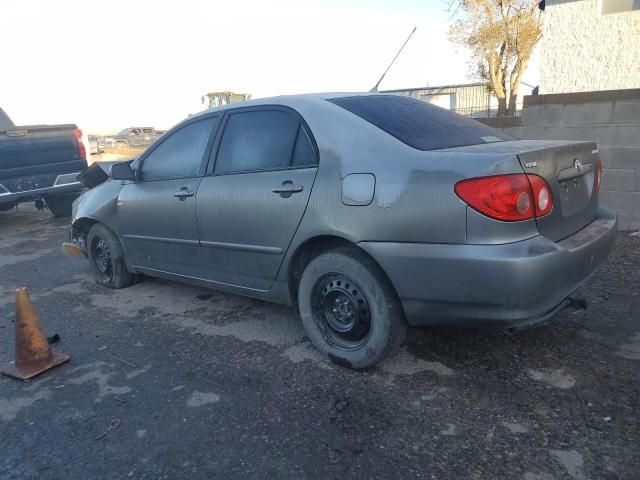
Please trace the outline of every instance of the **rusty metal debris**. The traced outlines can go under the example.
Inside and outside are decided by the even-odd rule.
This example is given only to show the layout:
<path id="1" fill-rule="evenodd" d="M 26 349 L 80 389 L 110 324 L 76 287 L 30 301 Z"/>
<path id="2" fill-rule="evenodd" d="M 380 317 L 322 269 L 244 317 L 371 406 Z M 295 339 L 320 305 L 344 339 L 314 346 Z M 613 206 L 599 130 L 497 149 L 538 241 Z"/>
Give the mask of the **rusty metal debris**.
<path id="1" fill-rule="evenodd" d="M 62 250 L 69 255 L 81 258 L 87 258 L 86 254 L 83 249 L 74 243 L 70 242 L 63 242 L 62 246 Z"/>

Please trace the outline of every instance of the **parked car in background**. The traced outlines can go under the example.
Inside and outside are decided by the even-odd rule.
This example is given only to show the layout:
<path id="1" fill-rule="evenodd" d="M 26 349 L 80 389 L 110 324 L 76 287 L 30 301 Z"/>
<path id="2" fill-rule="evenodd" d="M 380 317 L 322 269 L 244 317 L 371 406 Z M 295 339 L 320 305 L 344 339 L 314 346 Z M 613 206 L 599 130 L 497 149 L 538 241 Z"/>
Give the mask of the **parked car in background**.
<path id="1" fill-rule="evenodd" d="M 121 130 L 118 134 L 113 137 L 116 148 L 133 148 L 146 147 L 152 144 L 157 139 L 158 134 L 153 127 L 132 127 Z"/>
<path id="2" fill-rule="evenodd" d="M 98 136 L 98 145 L 101 150 L 107 149 L 111 149 L 115 148 L 116 143 L 112 136 Z"/>
<path id="3" fill-rule="evenodd" d="M 616 216 L 598 206 L 602 167 L 594 142 L 519 141 L 474 120 L 411 98 L 378 94 L 329 94 L 292 96 L 257 100 L 210 109 L 177 125 L 134 161 L 111 165 L 111 179 L 87 191 L 74 205 L 71 249 L 84 251 L 99 283 L 117 289 L 131 284 L 138 273 L 191 283 L 296 306 L 311 342 L 334 362 L 354 368 L 371 367 L 400 345 L 409 325 L 452 325 L 509 329 L 547 321 L 568 303 L 568 297 L 606 260 L 616 236 Z"/>
<path id="4" fill-rule="evenodd" d="M 81 130 L 75 124 L 53 125 L 37 125 L 15 126 L 8 116 L 0 108 L 0 211 L 6 211 L 21 203 L 33 201 L 44 201 L 51 212 L 56 216 L 70 216 L 73 201 L 85 187 L 76 177 L 87 167 L 87 154 Z"/>

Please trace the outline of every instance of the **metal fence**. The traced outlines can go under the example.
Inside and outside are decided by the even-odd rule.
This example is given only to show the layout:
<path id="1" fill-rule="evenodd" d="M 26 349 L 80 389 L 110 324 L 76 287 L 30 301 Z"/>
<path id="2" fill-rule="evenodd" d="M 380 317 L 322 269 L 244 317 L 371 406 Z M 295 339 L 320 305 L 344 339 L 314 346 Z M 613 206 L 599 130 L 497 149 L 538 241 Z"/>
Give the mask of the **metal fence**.
<path id="1" fill-rule="evenodd" d="M 493 117 L 497 116 L 498 104 L 496 97 L 490 91 L 487 83 L 472 83 L 470 84 L 464 84 L 389 90 L 381 91 L 381 93 L 386 93 L 409 96 L 456 112 L 457 113 L 475 118 L 480 118 Z M 522 108 L 522 97 L 520 96 L 517 102 L 516 115 L 520 115 Z"/>

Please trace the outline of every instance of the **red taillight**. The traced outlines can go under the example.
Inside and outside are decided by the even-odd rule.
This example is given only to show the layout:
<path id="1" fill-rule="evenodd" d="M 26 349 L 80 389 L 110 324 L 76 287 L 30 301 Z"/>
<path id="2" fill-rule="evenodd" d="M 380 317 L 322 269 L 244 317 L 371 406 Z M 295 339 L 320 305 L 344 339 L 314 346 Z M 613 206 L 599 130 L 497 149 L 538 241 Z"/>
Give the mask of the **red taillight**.
<path id="1" fill-rule="evenodd" d="M 598 158 L 596 164 L 596 170 L 594 178 L 594 187 L 593 185 L 594 192 L 599 192 L 601 184 L 602 176 L 602 163 L 600 158 Z"/>
<path id="2" fill-rule="evenodd" d="M 533 196 L 535 200 L 535 216 L 540 217 L 546 215 L 551 211 L 553 204 L 552 194 L 549 186 L 545 180 L 541 177 L 533 174 L 526 175 L 533 191 Z"/>
<path id="3" fill-rule="evenodd" d="M 78 148 L 78 152 L 81 159 L 86 161 L 86 148 L 82 140 L 82 133 L 81 129 L 77 128 L 74 131 L 77 142 Z"/>
<path id="4" fill-rule="evenodd" d="M 553 200 L 551 191 L 547 183 L 543 178 L 536 175 L 514 174 L 474 178 L 461 181 L 455 185 L 455 191 L 459 197 L 476 210 L 485 215 L 498 220 L 507 221 L 518 221 L 531 219 L 548 214 L 553 207 Z"/>

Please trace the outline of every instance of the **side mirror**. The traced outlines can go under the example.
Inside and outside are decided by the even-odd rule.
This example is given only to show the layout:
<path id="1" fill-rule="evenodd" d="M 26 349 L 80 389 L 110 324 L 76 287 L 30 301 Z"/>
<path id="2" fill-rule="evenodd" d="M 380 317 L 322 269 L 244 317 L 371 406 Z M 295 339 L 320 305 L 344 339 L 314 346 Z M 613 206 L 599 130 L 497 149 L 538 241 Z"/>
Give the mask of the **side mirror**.
<path id="1" fill-rule="evenodd" d="M 131 167 L 130 162 L 122 162 L 118 163 L 111 164 L 110 172 L 111 178 L 115 180 L 124 180 L 135 181 L 136 179 L 135 171 Z"/>

